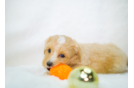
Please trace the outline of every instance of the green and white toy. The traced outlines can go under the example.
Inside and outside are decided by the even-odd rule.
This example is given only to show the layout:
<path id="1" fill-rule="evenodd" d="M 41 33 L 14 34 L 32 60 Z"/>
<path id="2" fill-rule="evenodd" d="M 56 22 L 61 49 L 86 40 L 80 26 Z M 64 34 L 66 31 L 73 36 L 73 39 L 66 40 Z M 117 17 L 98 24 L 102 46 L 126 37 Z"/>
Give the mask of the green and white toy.
<path id="1" fill-rule="evenodd" d="M 92 69 L 88 67 L 82 66 L 83 67 L 79 67 L 75 69 L 72 71 L 71 72 L 69 75 L 68 80 L 70 88 L 98 88 L 98 78 L 96 72 Z"/>

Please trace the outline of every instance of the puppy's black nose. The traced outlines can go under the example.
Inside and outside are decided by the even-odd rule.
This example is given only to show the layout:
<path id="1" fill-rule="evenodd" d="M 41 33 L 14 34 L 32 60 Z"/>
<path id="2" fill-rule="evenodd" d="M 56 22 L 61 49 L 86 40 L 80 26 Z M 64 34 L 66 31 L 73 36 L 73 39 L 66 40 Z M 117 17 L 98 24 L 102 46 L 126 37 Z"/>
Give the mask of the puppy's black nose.
<path id="1" fill-rule="evenodd" d="M 48 67 L 49 66 L 52 66 L 52 62 L 47 62 Z"/>

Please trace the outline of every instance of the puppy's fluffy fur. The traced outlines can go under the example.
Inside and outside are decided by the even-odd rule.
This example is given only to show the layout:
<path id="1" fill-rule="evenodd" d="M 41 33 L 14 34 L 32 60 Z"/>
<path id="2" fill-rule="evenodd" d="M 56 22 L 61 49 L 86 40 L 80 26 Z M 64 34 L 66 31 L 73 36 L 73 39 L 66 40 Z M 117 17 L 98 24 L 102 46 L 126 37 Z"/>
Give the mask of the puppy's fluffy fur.
<path id="1" fill-rule="evenodd" d="M 44 51 L 45 57 L 44 55 L 43 65 L 44 67 L 49 69 L 54 66 L 58 65 L 59 63 L 63 63 L 68 65 L 73 69 L 79 66 L 88 66 L 93 69 L 98 73 L 118 73 L 125 72 L 127 67 L 128 62 L 128 58 L 124 52 L 119 49 L 119 48 L 112 44 L 99 44 L 95 43 L 91 44 L 82 44 L 78 43 L 74 40 L 69 37 L 62 35 L 56 35 L 48 38 L 45 43 L 45 47 Z M 46 64 L 49 62 L 52 64 L 50 66 Z"/>

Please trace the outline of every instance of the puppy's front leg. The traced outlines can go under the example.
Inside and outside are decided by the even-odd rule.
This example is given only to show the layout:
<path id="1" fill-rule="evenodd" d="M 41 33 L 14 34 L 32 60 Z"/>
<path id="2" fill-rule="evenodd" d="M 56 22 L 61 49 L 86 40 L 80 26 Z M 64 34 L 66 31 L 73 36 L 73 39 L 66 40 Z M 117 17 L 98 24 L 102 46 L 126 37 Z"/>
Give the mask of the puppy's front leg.
<path id="1" fill-rule="evenodd" d="M 44 72 L 45 70 L 44 75 L 50 75 L 50 71 L 46 68 L 44 68 Z"/>
<path id="2" fill-rule="evenodd" d="M 50 75 L 50 71 L 49 73 L 48 71 L 43 74 L 45 75 Z"/>

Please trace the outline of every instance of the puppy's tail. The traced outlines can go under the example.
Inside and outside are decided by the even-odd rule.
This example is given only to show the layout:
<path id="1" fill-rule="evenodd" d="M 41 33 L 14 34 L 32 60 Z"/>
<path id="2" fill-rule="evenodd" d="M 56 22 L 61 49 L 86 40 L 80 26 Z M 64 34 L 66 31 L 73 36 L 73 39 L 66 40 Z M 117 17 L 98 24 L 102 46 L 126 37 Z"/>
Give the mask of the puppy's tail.
<path id="1" fill-rule="evenodd" d="M 128 68 L 128 57 L 125 53 L 124 55 L 124 58 L 127 66 Z"/>
<path id="2" fill-rule="evenodd" d="M 127 58 L 127 68 L 128 66 L 128 56 Z"/>
<path id="3" fill-rule="evenodd" d="M 128 56 L 127 59 L 126 63 L 127 67 L 123 72 L 124 74 L 124 72 L 128 72 Z"/>

